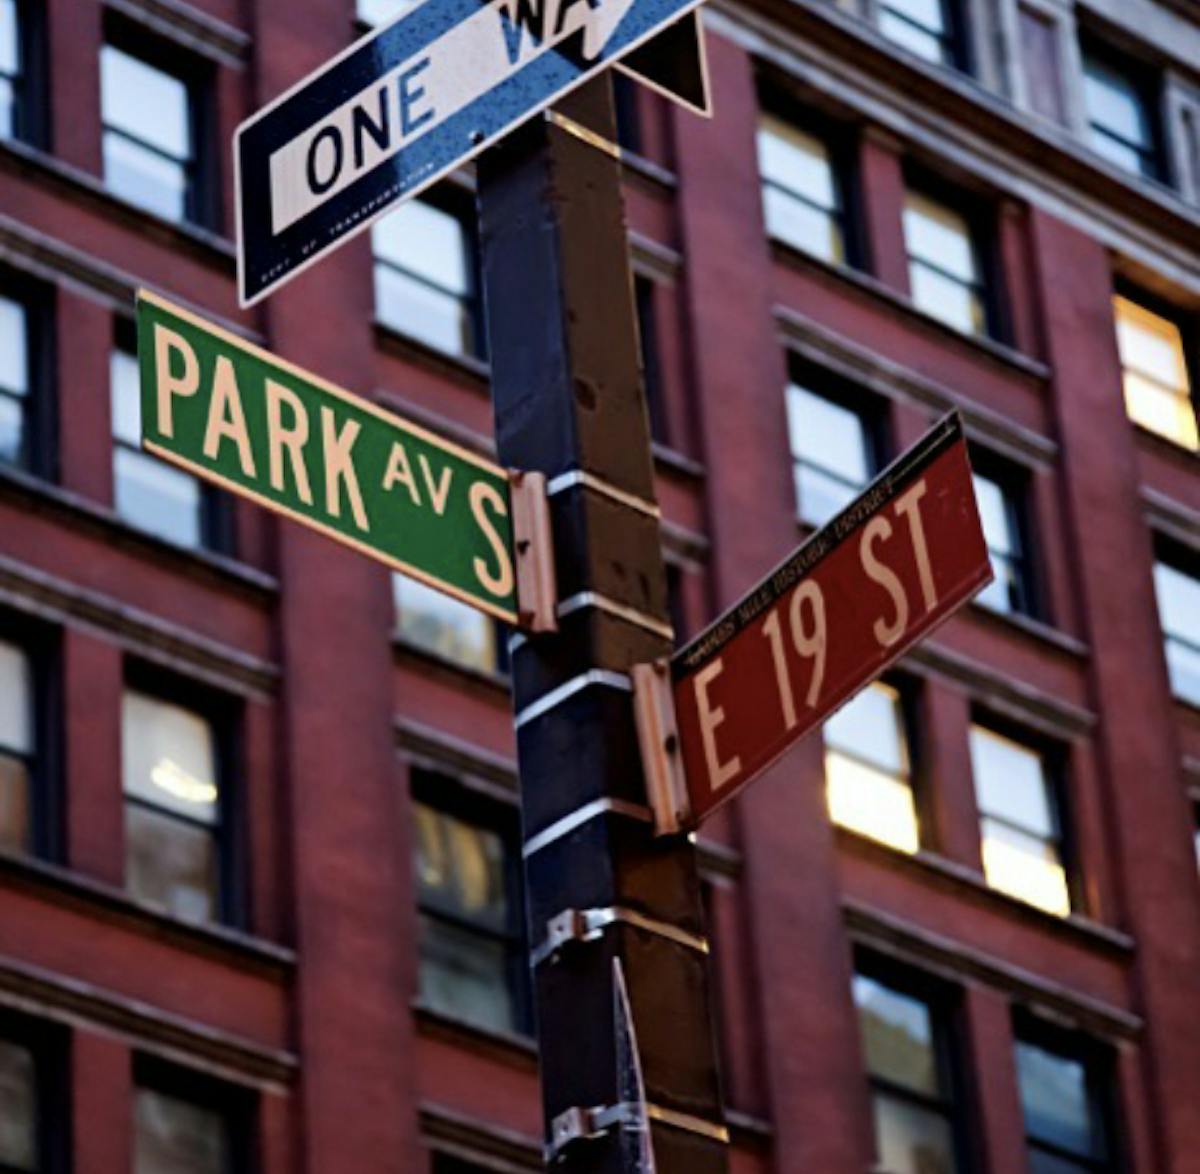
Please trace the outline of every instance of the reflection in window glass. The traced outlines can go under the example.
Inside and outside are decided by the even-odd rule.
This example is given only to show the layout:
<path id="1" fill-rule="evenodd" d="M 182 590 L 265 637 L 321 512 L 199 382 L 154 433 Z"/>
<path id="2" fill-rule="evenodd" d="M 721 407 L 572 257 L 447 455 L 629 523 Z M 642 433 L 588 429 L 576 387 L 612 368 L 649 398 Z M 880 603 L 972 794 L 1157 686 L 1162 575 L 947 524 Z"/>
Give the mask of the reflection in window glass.
<path id="1" fill-rule="evenodd" d="M 21 466 L 28 463 L 27 419 L 30 387 L 29 338 L 28 312 L 22 303 L 0 295 L 0 462 Z"/>
<path id="2" fill-rule="evenodd" d="M 858 972 L 853 978 L 853 996 L 858 1012 L 860 1035 L 872 1091 L 878 1167 L 892 1174 L 951 1174 L 958 1169 L 955 1153 L 950 1082 L 943 1070 L 940 1027 L 933 1008 L 926 1001 Z"/>
<path id="3" fill-rule="evenodd" d="M 511 870 L 517 867 L 513 844 L 496 829 L 472 822 L 416 800 L 414 810 L 416 842 L 415 867 L 421 928 L 419 975 L 421 998 L 427 1005 L 465 1020 L 506 1031 L 525 1030 L 521 983 L 525 974 L 520 910 L 511 897 Z"/>
<path id="4" fill-rule="evenodd" d="M 988 328 L 982 272 L 971 228 L 966 217 L 947 205 L 918 192 L 909 191 L 905 198 L 903 225 L 908 258 L 911 294 L 914 304 L 930 315 L 965 333 L 985 335 Z"/>
<path id="5" fill-rule="evenodd" d="M 32 847 L 31 791 L 35 749 L 34 696 L 31 666 L 26 652 L 14 645 L 0 641 L 0 849 L 27 853 Z"/>
<path id="6" fill-rule="evenodd" d="M 1156 179 L 1161 177 L 1155 121 L 1146 92 L 1135 78 L 1110 60 L 1085 49 L 1083 58 L 1084 76 L 1084 100 L 1089 126 L 1089 137 L 1093 149 L 1121 168 L 1138 175 Z"/>
<path id="7" fill-rule="evenodd" d="M 35 1172 L 39 1170 L 37 1068 L 35 1057 L 28 1048 L 10 1040 L 0 1040 L 0 1169 Z"/>
<path id="8" fill-rule="evenodd" d="M 1042 756 L 1033 750 L 981 726 L 973 725 L 970 732 L 970 751 L 977 804 L 980 814 L 984 871 L 990 886 L 1059 916 L 1067 916 L 1071 910 L 1068 882 L 1062 855 L 1061 832 L 1053 788 Z"/>
<path id="9" fill-rule="evenodd" d="M 376 316 L 381 323 L 415 337 L 439 349 L 456 354 L 475 354 L 480 348 L 476 319 L 477 299 L 475 284 L 473 242 L 467 227 L 458 217 L 419 199 L 404 204 L 374 225 L 372 232 L 375 266 Z"/>
<path id="10" fill-rule="evenodd" d="M 205 718 L 179 705 L 130 690 L 123 697 L 122 751 L 126 836 L 126 886 L 135 896 L 190 921 L 214 921 L 218 915 L 218 828 L 221 813 L 214 730 Z"/>
<path id="11" fill-rule="evenodd" d="M 849 504 L 866 484 L 874 470 L 873 452 L 868 427 L 860 414 L 792 382 L 786 391 L 789 438 L 793 458 L 798 515 L 803 522 L 813 526 L 823 525 Z"/>
<path id="12" fill-rule="evenodd" d="M 394 573 L 392 582 L 397 616 L 397 631 L 403 640 L 466 667 L 487 673 L 495 673 L 499 667 L 499 633 L 496 621 L 478 609 L 401 573 Z"/>
<path id="13" fill-rule="evenodd" d="M 194 155 L 191 103 L 185 82 L 113 46 L 105 45 L 101 51 L 101 103 L 105 184 L 118 195 L 169 220 L 188 219 Z"/>
<path id="14" fill-rule="evenodd" d="M 883 34 L 916 55 L 934 63 L 956 65 L 954 39 L 945 0 L 879 0 L 878 25 Z"/>
<path id="15" fill-rule="evenodd" d="M 897 690 L 877 681 L 848 703 L 824 725 L 826 794 L 831 818 L 840 825 L 905 852 L 916 852 L 920 845 L 902 703 Z"/>
<path id="16" fill-rule="evenodd" d="M 134 1112 L 134 1151 L 133 1174 L 225 1174 L 230 1169 L 228 1124 L 218 1111 L 150 1088 L 136 1088 Z"/>
<path id="17" fill-rule="evenodd" d="M 198 478 L 141 450 L 140 387 L 137 357 L 123 350 L 113 350 L 110 359 L 114 453 L 114 492 L 116 513 L 136 527 L 183 546 L 196 548 L 204 544 L 204 492 Z"/>
<path id="18" fill-rule="evenodd" d="M 21 106 L 24 89 L 21 30 L 19 26 L 20 15 L 16 0 L 0 0 L 0 139 L 19 137 L 21 132 L 22 114 Z"/>
<path id="19" fill-rule="evenodd" d="M 357 0 L 357 17 L 363 23 L 375 26 L 381 25 L 395 19 L 416 7 L 421 0 Z"/>
<path id="20" fill-rule="evenodd" d="M 1128 417 L 1139 425 L 1193 451 L 1200 449 L 1200 439 L 1182 333 L 1176 323 L 1123 296 L 1116 296 L 1114 302 L 1117 337 L 1123 371 L 1124 396 Z"/>
<path id="21" fill-rule="evenodd" d="M 977 473 L 973 477 L 975 494 L 994 576 L 993 581 L 975 597 L 978 602 L 999 612 L 1028 614 L 1031 610 L 1027 563 L 1022 546 L 1018 507 L 1012 496 L 999 481 Z"/>
<path id="22" fill-rule="evenodd" d="M 821 140 L 775 117 L 765 115 L 760 119 L 757 141 L 766 225 L 770 236 L 833 263 L 845 263 L 846 255 L 840 190 L 828 146 Z"/>
<path id="23" fill-rule="evenodd" d="M 1200 580 L 1178 568 L 1163 562 L 1156 562 L 1154 569 L 1154 582 L 1161 627 L 1164 635 L 1165 651 L 1172 691 L 1175 696 L 1200 707 Z"/>

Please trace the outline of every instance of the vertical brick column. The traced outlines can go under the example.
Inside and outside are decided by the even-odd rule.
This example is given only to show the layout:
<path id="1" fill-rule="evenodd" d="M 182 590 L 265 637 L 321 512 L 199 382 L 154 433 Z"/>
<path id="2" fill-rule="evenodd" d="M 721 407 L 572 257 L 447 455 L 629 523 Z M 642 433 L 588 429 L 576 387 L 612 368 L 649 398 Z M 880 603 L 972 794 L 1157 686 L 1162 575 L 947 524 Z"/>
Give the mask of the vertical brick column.
<path id="1" fill-rule="evenodd" d="M 905 191 L 901 144 L 886 133 L 873 128 L 867 128 L 863 133 L 860 145 L 858 176 L 863 219 L 867 239 L 869 271 L 889 288 L 907 297 L 910 293 L 907 255 L 904 242 L 902 215 Z"/>
<path id="2" fill-rule="evenodd" d="M 1091 649 L 1091 681 L 1096 709 L 1103 715 L 1097 734 L 1108 839 L 1122 887 L 1120 899 L 1127 925 L 1137 939 L 1135 966 L 1138 1002 L 1146 1020 L 1145 1054 L 1157 1112 L 1158 1155 L 1153 1168 L 1168 1174 L 1194 1170 L 1200 1143 L 1200 1099 L 1176 1094 L 1195 1081 L 1200 1063 L 1200 901 L 1190 815 L 1180 777 L 1180 755 L 1152 588 L 1152 546 L 1140 503 L 1134 434 L 1124 412 L 1112 315 L 1110 263 L 1103 246 L 1040 211 L 1033 212 L 1033 241 L 1056 393 L 1057 426 L 1063 446 L 1065 501 L 1073 556 L 1080 569 L 1083 620 Z"/>
<path id="3" fill-rule="evenodd" d="M 109 363 L 113 339 L 113 315 L 109 309 L 60 286 L 56 292 L 57 407 L 59 442 L 59 479 L 64 487 L 100 503 L 111 503 L 113 491 Z"/>
<path id="4" fill-rule="evenodd" d="M 978 810 L 973 789 L 969 741 L 970 709 L 969 698 L 962 690 L 934 678 L 925 683 L 921 698 L 921 739 L 918 747 L 919 767 L 923 764 L 919 784 L 923 788 L 922 813 L 932 824 L 927 834 L 923 828 L 923 842 L 955 861 L 979 871 L 982 867 Z"/>
<path id="5" fill-rule="evenodd" d="M 45 0 L 47 32 L 51 122 L 50 132 L 52 151 L 61 159 L 96 175 L 101 174 L 100 115 L 100 75 L 99 54 L 103 39 L 103 6 L 100 0 Z"/>
<path id="6" fill-rule="evenodd" d="M 787 377 L 783 349 L 772 321 L 770 260 L 757 184 L 728 182 L 731 175 L 755 176 L 756 97 L 752 63 L 744 51 L 717 35 L 708 40 L 716 117 L 710 124 L 682 112 L 674 116 L 690 337 L 693 341 L 701 441 L 712 487 L 707 506 L 714 542 L 712 572 L 718 606 L 729 604 L 798 543 L 783 391 Z M 736 812 L 746 855 L 745 880 L 753 971 L 758 975 L 761 1043 L 775 1134 L 775 1163 L 780 1173 L 862 1174 L 872 1161 L 871 1124 L 855 1018 L 849 994 L 850 954 L 843 925 L 834 842 L 824 800 L 821 742 L 808 738 L 747 792 Z M 751 413 L 743 408 L 749 400 L 760 406 Z"/>
<path id="7" fill-rule="evenodd" d="M 299 1087 L 302 1168 L 310 1174 L 402 1174 L 417 1168 L 414 1040 L 405 979 L 405 960 L 416 948 L 397 912 L 411 906 L 410 862 L 399 855 L 392 816 L 399 779 L 392 729 L 391 597 L 388 574 L 380 565 L 285 519 L 278 519 L 277 547 L 281 587 L 278 627 L 285 682 L 281 699 L 282 743 L 297 956 L 294 1015 L 302 1070 Z M 368 241 L 360 236 L 270 297 L 261 314 L 271 351 L 361 394 L 370 387 L 373 364 L 371 281 Z M 260 107 L 351 43 L 351 5 L 320 0 L 265 0 L 256 7 L 253 104 Z"/>
<path id="8" fill-rule="evenodd" d="M 62 636 L 66 814 L 65 825 L 67 863 L 75 870 L 114 885 L 123 885 L 124 863 L 121 764 L 121 709 L 123 666 L 119 647 L 82 630 L 67 627 Z"/>
<path id="9" fill-rule="evenodd" d="M 1006 997 L 990 989 L 968 985 L 964 993 L 963 1024 L 970 1067 L 975 1076 L 976 1103 L 973 1107 L 977 1113 L 981 1148 L 988 1156 L 985 1168 L 989 1174 L 1027 1174 L 1028 1167 L 1024 1137 L 1024 1118 L 1020 1102 L 1014 1054 L 1010 1004 Z"/>
<path id="10" fill-rule="evenodd" d="M 71 1167 L 75 1174 L 112 1174 L 133 1170 L 132 1131 L 133 1109 L 131 1055 L 127 1044 L 80 1028 L 74 1032 L 71 1041 L 71 1089 L 73 1128 Z"/>

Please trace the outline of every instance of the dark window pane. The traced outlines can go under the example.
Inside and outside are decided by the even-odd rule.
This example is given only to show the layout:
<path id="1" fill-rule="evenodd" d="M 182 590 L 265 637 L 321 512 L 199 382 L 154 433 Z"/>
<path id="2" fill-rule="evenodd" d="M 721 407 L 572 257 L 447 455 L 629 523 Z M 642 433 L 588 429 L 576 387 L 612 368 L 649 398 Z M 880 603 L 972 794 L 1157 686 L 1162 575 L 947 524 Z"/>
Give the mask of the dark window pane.
<path id="1" fill-rule="evenodd" d="M 655 306 L 655 284 L 652 279 L 641 275 L 634 275 L 635 306 L 649 422 L 652 439 L 663 444 L 669 444 L 669 434 L 659 360 Z"/>
<path id="2" fill-rule="evenodd" d="M 0 1165 L 23 1171 L 38 1171 L 38 1117 L 36 1063 L 33 1054 L 27 1049 L 13 1042 L 0 1040 Z"/>
<path id="3" fill-rule="evenodd" d="M 1016 1059 L 1021 1099 L 1027 1132 L 1031 1138 L 1049 1143 L 1079 1156 L 1102 1157 L 1104 1153 L 1103 1131 L 1094 1110 L 1089 1093 L 1087 1069 L 1081 1060 L 1058 1054 L 1029 1042 L 1017 1040 Z"/>
<path id="4" fill-rule="evenodd" d="M 0 74 L 12 76 L 20 72 L 20 41 L 16 0 L 0 0 Z"/>
<path id="5" fill-rule="evenodd" d="M 1030 1174 L 1080 1174 L 1094 1169 L 1093 1165 L 1068 1160 L 1059 1156 L 1031 1148 L 1029 1155 L 1029 1168 Z"/>
<path id="6" fill-rule="evenodd" d="M 149 1089 L 141 1088 L 136 1091 L 134 1130 L 134 1174 L 227 1174 L 230 1148 L 227 1123 L 219 1112 Z"/>
<path id="7" fill-rule="evenodd" d="M 508 1031 L 518 1030 L 510 975 L 509 949 L 506 943 L 448 923 L 432 916 L 424 915 L 420 919 L 419 989 L 422 1000 L 433 1008 L 469 1021 Z"/>
<path id="8" fill-rule="evenodd" d="M 466 667 L 487 673 L 497 672 L 500 662 L 500 645 L 495 621 L 477 609 L 401 573 L 393 574 L 393 593 L 397 614 L 397 631 L 403 640 Z"/>
<path id="9" fill-rule="evenodd" d="M 21 303 L 5 297 L 0 297 L 0 389 L 14 395 L 23 395 L 29 390 L 28 321 L 26 309 Z"/>
<path id="10" fill-rule="evenodd" d="M 1155 119 L 1142 88 L 1134 79 L 1112 63 L 1089 53 L 1084 54 L 1084 97 L 1090 128 L 1091 143 L 1094 149 L 1123 169 L 1153 178 L 1158 171 Z"/>
<path id="11" fill-rule="evenodd" d="M 216 919 L 217 868 L 215 844 L 211 832 L 180 819 L 128 802 L 125 813 L 126 862 L 126 887 L 133 896 L 159 907 L 182 919 L 198 923 Z"/>
<path id="12" fill-rule="evenodd" d="M 890 1174 L 953 1174 L 956 1168 L 952 1127 L 946 1117 L 936 1112 L 882 1093 L 874 1095 L 874 1112 L 879 1168 Z"/>
<path id="13" fill-rule="evenodd" d="M 921 1093 L 936 1095 L 940 1092 L 935 1048 L 933 1022 L 929 1006 L 921 1000 L 894 990 L 869 977 L 857 974 L 853 980 L 853 992 L 859 1015 L 860 1030 L 869 1074 Z"/>
<path id="14" fill-rule="evenodd" d="M 18 852 L 27 852 L 31 846 L 30 779 L 26 762 L 0 751 L 0 848 Z"/>
<path id="15" fill-rule="evenodd" d="M 17 754 L 26 755 L 32 752 L 34 735 L 32 711 L 33 699 L 31 670 L 27 656 L 19 647 L 0 641 L 0 751 L 6 750 Z"/>
<path id="16" fill-rule="evenodd" d="M 505 881 L 505 844 L 498 833 L 463 821 L 424 804 L 414 804 L 417 842 L 415 865 L 421 905 L 500 931 L 507 927 L 509 917 Z"/>

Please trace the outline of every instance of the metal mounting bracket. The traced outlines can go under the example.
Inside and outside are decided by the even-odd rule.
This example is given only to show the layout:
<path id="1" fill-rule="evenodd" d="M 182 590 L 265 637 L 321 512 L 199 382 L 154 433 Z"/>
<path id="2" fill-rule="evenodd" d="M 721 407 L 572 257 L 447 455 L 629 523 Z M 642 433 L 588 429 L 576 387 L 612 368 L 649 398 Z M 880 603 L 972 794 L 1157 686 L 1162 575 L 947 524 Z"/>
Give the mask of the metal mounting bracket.
<path id="1" fill-rule="evenodd" d="M 656 835 L 676 834 L 687 827 L 692 817 L 682 762 L 668 660 L 661 659 L 649 664 L 634 665 L 630 672 L 634 697 L 635 719 L 649 806 L 654 814 Z"/>
<path id="2" fill-rule="evenodd" d="M 709 946 L 706 938 L 628 908 L 614 907 L 563 910 L 546 921 L 546 936 L 531 953 L 531 964 L 536 967 L 570 943 L 595 941 L 601 938 L 606 928 L 617 923 L 630 925 L 644 932 L 655 934 L 700 953 L 708 953 Z"/>
<path id="3" fill-rule="evenodd" d="M 572 1107 L 557 1115 L 551 1123 L 551 1138 L 546 1148 L 546 1162 L 554 1160 L 563 1149 L 574 1142 L 599 1138 L 613 1128 L 619 1126 L 635 1129 L 642 1129 L 643 1108 L 636 1103 L 624 1102 L 617 1105 L 589 1107 Z"/>
<path id="4" fill-rule="evenodd" d="M 557 591 L 553 537 L 544 473 L 509 469 L 509 477 L 519 625 L 533 634 L 557 632 Z"/>

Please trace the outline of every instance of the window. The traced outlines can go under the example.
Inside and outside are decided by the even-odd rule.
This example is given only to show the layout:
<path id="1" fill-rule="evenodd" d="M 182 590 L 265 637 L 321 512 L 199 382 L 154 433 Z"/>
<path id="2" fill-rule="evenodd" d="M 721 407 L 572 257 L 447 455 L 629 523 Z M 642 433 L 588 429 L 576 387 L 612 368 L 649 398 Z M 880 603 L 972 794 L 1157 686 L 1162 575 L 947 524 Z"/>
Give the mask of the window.
<path id="1" fill-rule="evenodd" d="M 227 816 L 217 734 L 211 719 L 195 709 L 134 688 L 126 688 L 122 709 L 122 752 L 125 807 L 126 887 L 137 898 L 193 923 L 219 920 L 228 904 L 228 885 L 224 876 L 223 825 Z"/>
<path id="2" fill-rule="evenodd" d="M 220 549 L 226 546 L 225 535 L 227 524 L 219 494 L 189 473 L 142 450 L 140 381 L 137 356 L 131 351 L 117 347 L 110 355 L 114 475 L 114 502 L 117 513 L 134 526 L 180 546 Z"/>
<path id="3" fill-rule="evenodd" d="M 133 1174 L 247 1174 L 252 1098 L 242 1090 L 228 1087 L 205 1075 L 179 1069 L 150 1057 L 136 1056 L 134 1064 L 133 1141 Z"/>
<path id="4" fill-rule="evenodd" d="M 52 425 L 44 357 L 49 348 L 49 295 L 37 285 L 0 272 L 0 463 L 46 476 L 52 473 Z"/>
<path id="5" fill-rule="evenodd" d="M 66 1169 L 69 1145 L 67 1082 L 67 1034 L 61 1028 L 6 1011 L 0 1011 L 0 1170 L 10 1174 L 45 1174 Z"/>
<path id="6" fill-rule="evenodd" d="M 946 1018 L 929 983 L 916 979 L 906 983 L 887 973 L 887 969 L 860 960 L 853 981 L 853 996 L 858 1012 L 859 1028 L 872 1095 L 878 1168 L 893 1174 L 952 1174 L 960 1168 L 957 1157 L 955 1091 Z"/>
<path id="7" fill-rule="evenodd" d="M 392 580 L 397 619 L 397 633 L 403 641 L 467 668 L 490 674 L 507 672 L 507 649 L 502 626 L 490 616 L 474 607 L 401 573 L 394 573 Z"/>
<path id="8" fill-rule="evenodd" d="M 1125 296 L 1118 295 L 1113 299 L 1118 344 L 1123 371 L 1123 386 L 1127 415 L 1135 423 L 1192 451 L 1200 450 L 1200 442 L 1183 331 L 1178 323 Z"/>
<path id="9" fill-rule="evenodd" d="M 652 440 L 664 445 L 670 445 L 669 430 L 659 356 L 655 303 L 656 286 L 654 280 L 642 274 L 634 274 L 635 308 L 647 409 Z"/>
<path id="10" fill-rule="evenodd" d="M 0 140 L 13 139 L 39 145 L 44 137 L 43 80 L 40 46 L 42 4 L 23 0 L 0 0 Z"/>
<path id="11" fill-rule="evenodd" d="M 884 35 L 914 54 L 930 62 L 958 67 L 962 64 L 956 33 L 952 0 L 879 0 L 878 25 Z"/>
<path id="12" fill-rule="evenodd" d="M 372 235 L 375 263 L 375 302 L 378 321 L 450 354 L 479 355 L 484 348 L 474 234 L 465 207 L 460 215 L 446 208 L 423 200 L 412 200 L 373 225 Z"/>
<path id="13" fill-rule="evenodd" d="M 1056 915 L 1065 916 L 1072 912 L 1057 799 L 1043 754 L 976 723 L 970 729 L 970 752 L 976 797 L 981 819 L 982 854 L 986 879 L 992 887 Z"/>
<path id="14" fill-rule="evenodd" d="M 52 701 L 48 667 L 52 652 L 50 639 L 36 629 L 28 618 L 0 626 L 0 851 L 54 858 L 58 843 L 56 818 L 58 814 L 52 756 L 54 741 L 50 730 Z"/>
<path id="15" fill-rule="evenodd" d="M 1122 61 L 1102 47 L 1085 44 L 1083 48 L 1084 99 L 1092 148 L 1118 167 L 1142 177 L 1161 180 L 1163 176 L 1156 111 L 1157 99 L 1154 85 L 1127 61 Z"/>
<path id="16" fill-rule="evenodd" d="M 973 476 L 974 488 L 994 577 L 993 581 L 976 597 L 978 602 L 998 612 L 1031 615 L 1035 612 L 1024 505 L 1024 494 L 1018 489 L 1015 478 L 1004 476 L 985 460 Z"/>
<path id="17" fill-rule="evenodd" d="M 826 794 L 830 815 L 836 823 L 902 851 L 913 853 L 919 849 L 919 834 L 903 701 L 897 688 L 877 681 L 860 693 L 824 724 Z"/>
<path id="18" fill-rule="evenodd" d="M 1165 653 L 1172 692 L 1177 697 L 1200 707 L 1200 579 L 1177 566 L 1157 560 L 1154 569 L 1154 583 L 1160 622 L 1164 637 Z"/>
<path id="19" fill-rule="evenodd" d="M 357 0 L 357 17 L 362 23 L 373 26 L 383 25 L 395 19 L 415 7 L 418 0 Z"/>
<path id="20" fill-rule="evenodd" d="M 933 317 L 965 333 L 985 336 L 989 331 L 986 285 L 976 234 L 967 216 L 947 204 L 919 191 L 910 189 L 906 194 L 903 215 L 904 234 L 908 258 L 911 297 L 916 306 Z"/>
<path id="21" fill-rule="evenodd" d="M 1031 1174 L 1071 1174 L 1077 1172 L 1113 1170 L 1112 1147 L 1106 1120 L 1111 1121 L 1113 1113 L 1109 1091 L 1109 1061 L 1102 1049 L 1084 1038 L 1038 1023 L 1028 1016 L 1018 1015 L 1015 1020 L 1015 1057 Z"/>
<path id="22" fill-rule="evenodd" d="M 615 70 L 611 74 L 617 142 L 621 148 L 634 153 L 640 153 L 642 146 L 641 128 L 638 107 L 638 96 L 639 84 L 626 74 Z"/>
<path id="23" fill-rule="evenodd" d="M 847 263 L 847 247 L 841 187 L 830 149 L 823 140 L 774 116 L 765 115 L 760 118 L 757 139 L 765 221 L 769 236 L 832 263 Z"/>
<path id="24" fill-rule="evenodd" d="M 143 44 L 139 38 L 135 46 L 103 45 L 101 52 L 101 110 L 103 126 L 103 156 L 105 183 L 115 194 L 165 219 L 211 225 L 215 218 L 211 204 L 212 178 L 204 174 L 207 154 L 203 141 L 203 113 L 198 100 L 199 82 L 165 71 L 151 62 L 176 59 L 179 54 L 152 44 Z"/>
<path id="25" fill-rule="evenodd" d="M 876 471 L 876 445 L 873 431 L 864 415 L 840 402 L 817 393 L 796 381 L 789 384 L 786 393 L 789 439 L 793 462 L 798 516 L 802 522 L 815 527 L 825 524 L 854 499 Z"/>
<path id="26" fill-rule="evenodd" d="M 431 1008 L 479 1025 L 509 1032 L 528 1032 L 531 1026 L 520 870 L 519 823 L 516 808 L 475 796 L 450 779 L 422 773 L 414 775 L 415 867 L 420 927 L 419 984 L 421 1001 Z"/>

